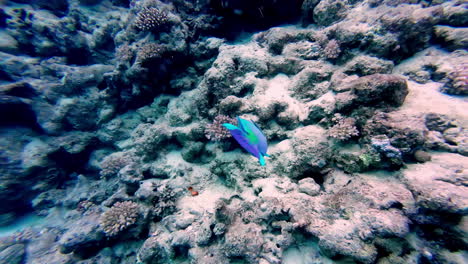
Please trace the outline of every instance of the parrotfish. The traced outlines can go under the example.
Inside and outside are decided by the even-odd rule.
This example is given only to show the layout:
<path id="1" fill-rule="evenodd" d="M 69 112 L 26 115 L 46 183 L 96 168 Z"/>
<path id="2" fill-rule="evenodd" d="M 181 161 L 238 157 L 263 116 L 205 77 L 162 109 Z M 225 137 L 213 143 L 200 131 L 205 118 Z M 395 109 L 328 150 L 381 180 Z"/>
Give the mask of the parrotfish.
<path id="1" fill-rule="evenodd" d="M 223 126 L 229 130 L 231 134 L 242 147 L 258 159 L 261 166 L 264 166 L 265 164 L 264 156 L 268 157 L 270 156 L 266 153 L 268 147 L 266 138 L 258 126 L 252 121 L 251 121 L 237 117 L 238 126 L 232 125 L 234 124 L 224 123 Z"/>

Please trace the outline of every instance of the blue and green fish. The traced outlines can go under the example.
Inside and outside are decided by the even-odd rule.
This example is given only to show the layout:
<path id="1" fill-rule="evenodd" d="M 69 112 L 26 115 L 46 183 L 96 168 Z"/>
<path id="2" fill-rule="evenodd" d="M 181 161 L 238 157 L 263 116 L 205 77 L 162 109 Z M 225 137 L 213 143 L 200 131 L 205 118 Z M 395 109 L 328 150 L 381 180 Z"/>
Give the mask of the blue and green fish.
<path id="1" fill-rule="evenodd" d="M 232 125 L 234 124 L 224 123 L 223 126 L 229 130 L 231 134 L 242 147 L 258 159 L 261 166 L 265 166 L 265 161 L 264 157 L 270 157 L 267 153 L 268 144 L 265 136 L 257 125 L 252 121 L 251 121 L 237 117 L 238 126 Z"/>

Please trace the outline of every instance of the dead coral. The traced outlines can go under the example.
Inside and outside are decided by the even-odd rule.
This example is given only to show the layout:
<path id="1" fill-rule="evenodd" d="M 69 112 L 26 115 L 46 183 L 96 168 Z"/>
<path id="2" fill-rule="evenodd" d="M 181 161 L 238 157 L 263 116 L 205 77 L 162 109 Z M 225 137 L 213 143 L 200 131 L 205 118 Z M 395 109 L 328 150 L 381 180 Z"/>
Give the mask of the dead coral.
<path id="1" fill-rule="evenodd" d="M 100 225 L 107 236 L 114 236 L 127 228 L 135 223 L 139 214 L 139 204 L 129 201 L 123 202 L 117 202 L 107 211 L 103 215 L 100 220 Z"/>

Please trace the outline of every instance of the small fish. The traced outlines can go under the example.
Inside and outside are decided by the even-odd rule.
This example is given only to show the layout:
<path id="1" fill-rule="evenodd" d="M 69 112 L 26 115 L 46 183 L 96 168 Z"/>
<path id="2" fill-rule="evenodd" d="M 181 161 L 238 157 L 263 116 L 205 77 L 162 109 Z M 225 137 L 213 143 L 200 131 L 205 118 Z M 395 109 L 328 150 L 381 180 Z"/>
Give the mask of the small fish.
<path id="1" fill-rule="evenodd" d="M 270 156 L 266 153 L 268 147 L 266 138 L 258 126 L 252 121 L 251 121 L 237 117 L 238 127 L 234 125 L 228 123 L 224 123 L 223 126 L 229 130 L 231 134 L 242 147 L 258 159 L 261 166 L 265 166 L 264 156 L 268 157 Z"/>

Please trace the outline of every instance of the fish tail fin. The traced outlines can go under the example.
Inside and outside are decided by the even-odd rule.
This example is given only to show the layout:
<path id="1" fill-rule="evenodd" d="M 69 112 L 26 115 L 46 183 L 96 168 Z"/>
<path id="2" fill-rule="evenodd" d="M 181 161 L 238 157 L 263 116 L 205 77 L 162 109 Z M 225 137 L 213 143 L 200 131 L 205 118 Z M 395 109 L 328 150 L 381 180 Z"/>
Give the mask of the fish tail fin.
<path id="1" fill-rule="evenodd" d="M 262 154 L 260 154 L 259 157 L 259 162 L 261 166 L 265 166 L 266 165 L 265 160 Z"/>
<path id="2" fill-rule="evenodd" d="M 222 124 L 222 125 L 229 130 L 233 130 L 240 129 L 236 126 L 228 123 L 226 123 Z"/>
<path id="3" fill-rule="evenodd" d="M 271 156 L 265 153 L 264 155 L 263 153 L 264 156 L 269 157 Z"/>

